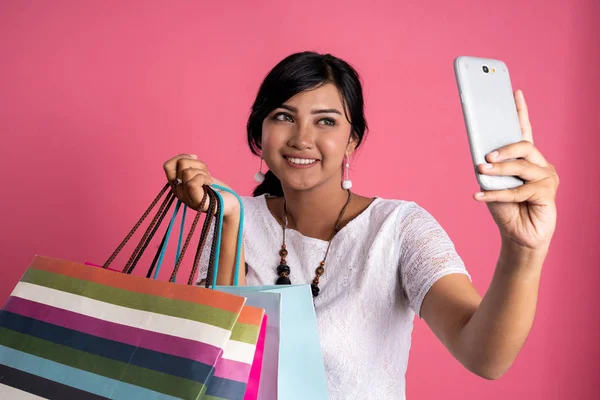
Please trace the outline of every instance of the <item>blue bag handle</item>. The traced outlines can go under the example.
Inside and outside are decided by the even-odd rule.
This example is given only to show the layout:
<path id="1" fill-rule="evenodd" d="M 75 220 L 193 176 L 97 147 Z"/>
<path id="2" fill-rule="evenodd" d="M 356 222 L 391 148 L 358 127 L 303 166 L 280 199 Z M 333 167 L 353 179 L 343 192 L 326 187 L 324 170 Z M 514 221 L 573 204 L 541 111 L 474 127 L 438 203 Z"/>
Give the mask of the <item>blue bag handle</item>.
<path id="1" fill-rule="evenodd" d="M 164 242 L 162 247 L 160 251 L 160 254 L 153 277 L 153 279 L 157 279 L 165 254 L 175 221 L 180 208 L 183 203 L 179 200 L 178 200 L 166 233 Z M 183 239 L 183 234 L 185 222 L 186 212 L 187 207 L 184 204 L 184 210 L 181 225 L 180 233 L 177 250 L 177 255 L 175 259 L 176 264 L 180 256 L 181 246 Z"/>
<path id="2" fill-rule="evenodd" d="M 243 242 L 243 233 L 244 211 L 243 202 L 240 196 L 232 190 L 228 188 L 215 184 L 210 187 L 233 194 L 240 204 L 240 222 L 238 232 L 234 270 L 234 275 L 233 286 L 238 286 L 239 282 L 239 275 L 241 255 L 241 250 Z M 220 253 L 220 248 L 222 235 L 223 213 L 220 213 L 220 217 L 216 224 L 215 229 L 218 229 L 217 237 L 215 258 L 213 275 L 212 288 L 215 289 L 218 273 L 218 269 Z M 221 208 L 223 208 L 223 197 L 216 191 L 214 191 Z"/>
<path id="3" fill-rule="evenodd" d="M 241 252 L 243 241 L 243 233 L 244 211 L 243 202 L 240 196 L 232 190 L 220 185 L 214 184 L 210 187 L 233 194 L 240 204 L 240 221 L 237 240 L 235 261 L 233 286 L 238 286 L 239 282 L 239 275 L 241 256 Z M 217 278 L 220 253 L 220 249 L 222 237 L 223 217 L 223 213 L 220 213 L 219 217 L 215 224 L 215 228 L 217 232 L 214 266 L 212 284 L 212 288 L 215 289 Z M 161 266 L 171 233 L 182 202 L 178 200 L 166 234 L 166 239 L 161 249 L 160 255 L 154 275 L 154 279 L 158 278 L 158 273 Z M 184 204 L 184 208 L 177 248 L 176 264 L 179 259 L 183 237 L 184 227 L 187 207 Z M 215 190 L 214 192 L 217 198 L 220 208 L 223 209 L 223 199 L 219 192 Z"/>

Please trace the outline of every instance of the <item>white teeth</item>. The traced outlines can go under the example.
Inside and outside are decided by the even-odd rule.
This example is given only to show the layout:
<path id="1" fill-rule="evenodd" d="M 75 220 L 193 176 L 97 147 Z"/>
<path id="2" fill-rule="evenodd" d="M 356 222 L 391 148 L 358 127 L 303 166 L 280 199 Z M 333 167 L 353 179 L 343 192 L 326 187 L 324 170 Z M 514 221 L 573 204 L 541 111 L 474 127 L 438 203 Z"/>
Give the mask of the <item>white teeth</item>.
<path id="1" fill-rule="evenodd" d="M 316 162 L 316 159 L 307 159 L 293 158 L 289 158 L 288 156 L 287 160 L 291 162 L 291 163 L 303 165 L 310 164 Z"/>

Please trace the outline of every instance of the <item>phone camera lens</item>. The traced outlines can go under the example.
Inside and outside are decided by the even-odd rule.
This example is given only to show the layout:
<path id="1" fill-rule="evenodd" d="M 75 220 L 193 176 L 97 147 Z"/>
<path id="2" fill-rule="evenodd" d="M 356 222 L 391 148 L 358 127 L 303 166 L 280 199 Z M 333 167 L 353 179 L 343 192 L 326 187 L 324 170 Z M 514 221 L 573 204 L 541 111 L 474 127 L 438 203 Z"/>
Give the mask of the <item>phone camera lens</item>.
<path id="1" fill-rule="evenodd" d="M 486 66 L 481 67 L 483 68 L 484 73 L 488 73 L 489 72 L 489 68 Z"/>

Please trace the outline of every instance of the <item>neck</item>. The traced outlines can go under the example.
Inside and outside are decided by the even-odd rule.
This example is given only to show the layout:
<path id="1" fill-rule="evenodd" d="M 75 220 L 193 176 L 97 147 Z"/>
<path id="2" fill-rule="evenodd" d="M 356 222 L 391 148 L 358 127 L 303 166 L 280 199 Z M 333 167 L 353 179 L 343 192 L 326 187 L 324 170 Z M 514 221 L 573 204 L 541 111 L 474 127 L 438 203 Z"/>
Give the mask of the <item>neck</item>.
<path id="1" fill-rule="evenodd" d="M 310 190 L 305 190 L 299 191 L 283 187 L 287 211 L 288 221 L 288 228 L 296 230 L 306 236 L 329 240 L 329 236 L 333 233 L 334 227 L 339 217 L 341 211 L 348 199 L 348 191 L 342 188 L 340 182 L 335 182 L 332 180 Z"/>

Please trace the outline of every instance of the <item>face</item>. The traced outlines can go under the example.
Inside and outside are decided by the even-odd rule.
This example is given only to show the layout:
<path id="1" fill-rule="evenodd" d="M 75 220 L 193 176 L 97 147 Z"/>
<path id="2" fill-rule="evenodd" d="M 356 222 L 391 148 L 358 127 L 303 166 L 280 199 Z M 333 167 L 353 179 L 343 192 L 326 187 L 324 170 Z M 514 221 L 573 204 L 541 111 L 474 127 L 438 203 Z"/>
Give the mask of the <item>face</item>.
<path id="1" fill-rule="evenodd" d="M 351 126 L 346 118 L 340 93 L 335 85 L 327 84 L 318 88 L 300 93 L 291 98 L 268 115 L 263 122 L 261 146 L 263 159 L 269 168 L 280 180 L 284 186 L 296 190 L 307 190 L 332 181 L 340 184 L 342 164 L 345 155 L 349 155 L 354 148 L 354 141 L 351 137 Z"/>

